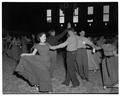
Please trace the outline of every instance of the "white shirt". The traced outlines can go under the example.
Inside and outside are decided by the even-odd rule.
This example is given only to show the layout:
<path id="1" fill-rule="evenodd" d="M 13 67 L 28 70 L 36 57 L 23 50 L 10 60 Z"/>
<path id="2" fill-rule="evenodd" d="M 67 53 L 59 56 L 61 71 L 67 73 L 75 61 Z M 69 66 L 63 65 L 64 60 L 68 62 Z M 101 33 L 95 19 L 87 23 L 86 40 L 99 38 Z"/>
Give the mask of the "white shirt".
<path id="1" fill-rule="evenodd" d="M 86 48 L 86 45 L 85 44 L 93 45 L 93 44 L 89 39 L 85 37 L 77 36 L 78 41 L 78 45 L 77 48 Z"/>

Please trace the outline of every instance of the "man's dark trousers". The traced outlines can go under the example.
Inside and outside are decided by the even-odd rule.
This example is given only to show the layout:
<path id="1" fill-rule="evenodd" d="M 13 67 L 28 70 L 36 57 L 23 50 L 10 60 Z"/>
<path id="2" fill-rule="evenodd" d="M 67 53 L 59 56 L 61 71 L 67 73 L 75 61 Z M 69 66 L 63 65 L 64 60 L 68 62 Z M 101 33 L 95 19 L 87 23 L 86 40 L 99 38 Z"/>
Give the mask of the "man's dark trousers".
<path id="1" fill-rule="evenodd" d="M 67 69 L 66 78 L 64 83 L 67 85 L 69 85 L 70 81 L 71 81 L 73 86 L 79 86 L 79 80 L 77 79 L 76 70 L 75 63 L 76 65 L 76 51 L 67 51 Z"/>
<path id="2" fill-rule="evenodd" d="M 77 51 L 76 55 L 76 59 L 78 66 L 77 64 L 78 68 L 78 71 L 82 79 L 88 79 L 88 61 L 87 50 L 84 48 L 79 48 Z"/>

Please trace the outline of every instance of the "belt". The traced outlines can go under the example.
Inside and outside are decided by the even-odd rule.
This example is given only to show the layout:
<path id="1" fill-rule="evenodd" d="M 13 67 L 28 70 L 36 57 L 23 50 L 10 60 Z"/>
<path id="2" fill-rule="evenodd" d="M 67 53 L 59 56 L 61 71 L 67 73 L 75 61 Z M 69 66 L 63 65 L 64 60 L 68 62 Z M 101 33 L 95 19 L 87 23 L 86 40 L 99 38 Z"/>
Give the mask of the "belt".
<path id="1" fill-rule="evenodd" d="M 67 51 L 67 53 L 74 54 L 76 54 L 76 50 L 74 51 Z"/>
<path id="2" fill-rule="evenodd" d="M 88 50 L 92 50 L 92 48 L 85 48 Z"/>
<path id="3" fill-rule="evenodd" d="M 105 56 L 105 58 L 110 58 L 115 56 L 113 55 L 107 55 L 109 56 Z"/>
<path id="4" fill-rule="evenodd" d="M 78 50 L 68 51 L 67 49 L 67 52 L 76 52 Z"/>
<path id="5" fill-rule="evenodd" d="M 87 49 L 85 48 L 77 48 L 80 49 Z"/>
<path id="6" fill-rule="evenodd" d="M 57 51 L 55 50 L 49 50 L 52 51 Z"/>

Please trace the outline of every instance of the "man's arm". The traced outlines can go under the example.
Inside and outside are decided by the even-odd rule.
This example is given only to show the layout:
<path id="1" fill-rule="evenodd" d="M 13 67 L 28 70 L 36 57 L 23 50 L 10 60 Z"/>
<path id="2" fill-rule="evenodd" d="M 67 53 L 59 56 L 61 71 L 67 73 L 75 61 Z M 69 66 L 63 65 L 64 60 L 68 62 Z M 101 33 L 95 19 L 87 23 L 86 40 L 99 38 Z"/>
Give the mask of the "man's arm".
<path id="1" fill-rule="evenodd" d="M 95 53 L 95 46 L 89 39 L 85 38 L 85 43 L 92 47 L 93 49 L 93 53 Z"/>
<path id="2" fill-rule="evenodd" d="M 92 47 L 96 47 L 94 45 L 89 39 L 85 38 L 84 37 L 85 44 L 87 44 L 91 46 Z"/>
<path id="3" fill-rule="evenodd" d="M 54 46 L 50 46 L 50 49 L 57 49 L 62 48 L 68 45 L 68 43 L 69 37 L 64 43 Z"/>
<path id="4" fill-rule="evenodd" d="M 56 36 L 54 37 L 58 40 L 61 39 L 63 36 L 64 38 L 64 36 L 67 32 L 67 30 L 64 30 L 63 32 Z"/>

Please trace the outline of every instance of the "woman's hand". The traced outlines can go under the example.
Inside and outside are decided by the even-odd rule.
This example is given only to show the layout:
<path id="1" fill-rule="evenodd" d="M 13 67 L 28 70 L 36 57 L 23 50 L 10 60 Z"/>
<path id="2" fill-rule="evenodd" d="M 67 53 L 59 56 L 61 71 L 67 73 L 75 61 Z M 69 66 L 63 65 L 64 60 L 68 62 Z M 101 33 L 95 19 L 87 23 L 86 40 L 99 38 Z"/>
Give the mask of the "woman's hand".
<path id="1" fill-rule="evenodd" d="M 118 56 L 116 49 L 115 51 L 113 51 L 114 56 Z"/>
<path id="2" fill-rule="evenodd" d="M 53 50 L 57 49 L 56 46 L 50 46 L 50 49 L 54 49 Z"/>
<path id="3" fill-rule="evenodd" d="M 26 56 L 26 53 L 22 53 L 21 56 L 22 58 L 22 56 Z"/>
<path id="4" fill-rule="evenodd" d="M 33 54 L 23 53 L 22 52 L 21 56 L 31 56 Z"/>
<path id="5" fill-rule="evenodd" d="M 30 56 L 34 54 L 25 53 L 22 53 L 21 56 Z"/>
<path id="6" fill-rule="evenodd" d="M 96 50 L 95 49 L 94 47 L 92 51 L 94 54 Z"/>

